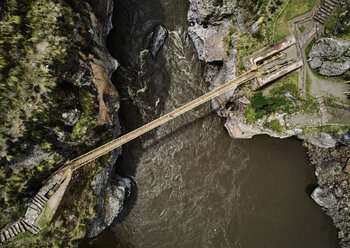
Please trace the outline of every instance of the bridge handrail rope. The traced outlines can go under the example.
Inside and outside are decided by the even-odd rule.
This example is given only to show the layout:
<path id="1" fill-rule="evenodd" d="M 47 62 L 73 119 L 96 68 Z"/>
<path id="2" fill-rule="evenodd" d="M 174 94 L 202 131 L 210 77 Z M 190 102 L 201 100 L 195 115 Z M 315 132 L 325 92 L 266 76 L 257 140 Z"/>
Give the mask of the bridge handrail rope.
<path id="1" fill-rule="evenodd" d="M 132 140 L 169 121 L 210 100 L 237 86 L 238 86 L 253 78 L 256 74 L 251 71 L 244 74 L 234 80 L 219 87 L 184 105 L 167 114 L 166 114 L 155 120 L 124 135 L 101 146 L 83 155 L 68 162 L 68 165 L 73 165 L 79 161 L 80 162 L 77 168 L 72 168 L 75 170 L 88 163 L 104 155 L 126 143 Z"/>
<path id="2" fill-rule="evenodd" d="M 250 71 L 244 73 L 233 80 L 220 86 L 209 92 L 176 109 L 167 114 L 164 115 L 155 120 L 128 133 L 105 144 L 86 153 L 72 160 L 68 161 L 51 176 L 50 178 L 54 175 L 66 169 L 66 168 L 70 168 L 74 171 L 85 165 L 110 152 L 128 142 L 175 118 L 197 107 L 206 102 L 211 100 L 236 87 L 243 84 L 248 81 L 254 78 L 258 74 L 257 70 L 261 67 L 274 60 L 279 58 L 272 58 L 267 61 L 259 66 L 253 66 Z"/>

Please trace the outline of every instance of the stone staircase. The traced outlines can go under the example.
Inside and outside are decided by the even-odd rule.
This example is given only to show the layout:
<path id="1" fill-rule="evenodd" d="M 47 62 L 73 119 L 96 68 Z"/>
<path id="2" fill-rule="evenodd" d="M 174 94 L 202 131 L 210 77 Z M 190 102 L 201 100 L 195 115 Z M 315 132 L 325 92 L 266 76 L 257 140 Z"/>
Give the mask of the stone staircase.
<path id="1" fill-rule="evenodd" d="M 46 205 L 49 200 L 46 196 L 51 190 L 57 190 L 57 186 L 61 187 L 60 185 L 62 182 L 62 174 L 56 174 L 50 178 L 43 186 L 39 191 L 32 199 L 28 205 L 25 215 L 16 221 L 7 225 L 0 230 L 0 247 L 5 243 L 13 239 L 19 235 L 27 231 L 33 234 L 37 234 L 40 232 L 40 228 L 37 224 L 43 211 L 44 211 Z M 66 188 L 69 181 L 65 184 Z"/>
<path id="2" fill-rule="evenodd" d="M 36 234 L 40 232 L 40 228 L 38 226 L 27 223 L 25 219 L 22 218 L 15 222 L 10 224 L 3 228 L 0 232 L 0 244 L 6 243 L 6 242 L 27 231 L 31 232 L 32 234 Z"/>
<path id="3" fill-rule="evenodd" d="M 20 220 L 2 229 L 0 235 L 0 239 L 1 243 L 4 243 L 9 240 L 15 237 L 20 234 L 25 232 L 27 230 L 26 225 L 25 225 L 23 220 Z"/>
<path id="4" fill-rule="evenodd" d="M 45 207 L 46 204 L 48 200 L 46 197 L 40 194 L 36 194 L 34 198 L 32 200 L 29 206 L 28 207 L 33 209 L 41 213 Z"/>
<path id="5" fill-rule="evenodd" d="M 19 220 L 7 226 L 0 231 L 0 242 L 1 244 L 6 242 L 27 231 L 31 232 L 33 234 L 38 234 L 36 233 L 40 232 L 40 228 L 37 226 L 28 224 L 24 219 L 19 219 Z"/>
<path id="6" fill-rule="evenodd" d="M 316 12 L 313 17 L 314 19 L 315 20 L 323 25 L 325 24 L 332 14 L 336 6 L 338 5 L 339 1 L 340 0 L 323 0 L 323 1 L 320 7 Z"/>
<path id="7" fill-rule="evenodd" d="M 37 226 L 36 225 L 32 225 L 26 222 L 24 222 L 26 226 L 27 230 L 33 234 L 35 234 L 39 233 L 41 229 Z"/>
<path id="8" fill-rule="evenodd" d="M 328 122 L 327 111 L 325 104 L 324 97 L 322 96 L 317 96 L 316 98 L 318 102 L 320 107 L 320 111 L 322 120 L 322 125 L 324 125 Z"/>
<path id="9" fill-rule="evenodd" d="M 32 234 L 36 234 L 40 232 L 40 228 L 34 224 L 34 220 L 41 214 L 48 200 L 48 198 L 43 195 L 39 193 L 34 196 L 34 197 L 28 207 L 27 213 L 26 213 L 25 217 L 18 220 L 4 227 L 4 228 L 0 230 L 0 244 L 2 244 L 6 242 L 27 231 L 31 232 Z"/>

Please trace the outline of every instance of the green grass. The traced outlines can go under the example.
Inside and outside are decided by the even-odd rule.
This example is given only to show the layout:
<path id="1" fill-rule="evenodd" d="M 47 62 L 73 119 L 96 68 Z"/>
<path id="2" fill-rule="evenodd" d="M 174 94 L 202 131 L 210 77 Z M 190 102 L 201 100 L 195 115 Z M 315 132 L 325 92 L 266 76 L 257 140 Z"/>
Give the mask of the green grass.
<path id="1" fill-rule="evenodd" d="M 319 104 L 315 97 L 313 96 L 312 95 L 310 91 L 311 91 L 311 86 L 312 82 L 309 73 L 307 73 L 306 82 L 306 91 L 307 89 L 306 95 L 306 99 L 303 100 L 301 105 L 298 106 L 298 109 L 301 110 L 311 113 L 315 113 L 319 111 Z"/>
<path id="2" fill-rule="evenodd" d="M 302 33 L 304 33 L 305 29 L 305 25 L 304 27 L 303 25 L 299 27 L 299 31 Z"/>
<path id="3" fill-rule="evenodd" d="M 275 83 L 273 89 L 271 89 L 270 94 L 273 96 L 280 97 L 284 96 L 285 93 L 289 92 L 294 97 L 298 100 L 301 100 L 298 87 L 298 73 L 296 72 L 294 72 L 282 78 Z"/>
<path id="4" fill-rule="evenodd" d="M 330 102 L 340 103 L 342 104 L 349 105 L 349 100 L 346 100 L 342 98 L 335 96 L 331 94 L 329 96 L 328 94 L 327 101 Z"/>
<path id="5" fill-rule="evenodd" d="M 93 128 L 96 122 L 95 115 L 95 107 L 96 105 L 94 101 L 95 100 L 95 96 L 90 92 L 86 90 L 82 89 L 79 92 L 79 103 L 83 111 L 83 115 L 82 116 L 74 126 L 71 135 L 72 142 L 73 141 L 83 142 L 87 136 L 87 132 Z"/>
<path id="6" fill-rule="evenodd" d="M 333 125 L 335 126 L 329 125 L 324 125 L 326 126 L 321 126 L 317 127 L 317 130 L 320 132 L 326 132 L 330 133 L 333 132 L 337 132 L 342 133 L 350 130 L 350 126 L 340 126 L 336 125 L 338 126 Z"/>
<path id="7" fill-rule="evenodd" d="M 281 9 L 283 1 L 277 0 L 261 0 L 257 1 L 253 0 L 248 1 L 244 0 L 239 0 L 240 4 L 245 10 L 244 14 L 247 21 L 252 19 L 258 23 L 259 23 L 259 30 L 252 34 L 248 32 L 241 33 L 236 39 L 237 57 L 237 64 L 242 64 L 242 59 L 246 56 L 264 47 L 273 43 L 272 35 L 271 31 L 272 23 L 274 18 Z M 273 10 L 267 6 L 274 6 Z M 240 68 L 244 68 L 241 65 Z"/>
<path id="8" fill-rule="evenodd" d="M 299 93 L 298 86 L 298 72 L 293 72 L 274 83 L 273 87 L 267 96 L 262 95 L 262 93 L 256 93 L 250 98 L 251 105 L 247 107 L 246 112 L 246 118 L 248 123 L 255 123 L 259 119 L 261 119 L 264 115 L 268 115 L 281 109 L 284 112 L 289 113 L 293 112 L 295 108 L 293 107 L 292 102 L 287 99 L 284 95 L 288 92 L 292 95 L 298 100 L 302 100 Z"/>
<path id="9" fill-rule="evenodd" d="M 30 238 L 33 234 L 32 235 L 29 231 L 25 231 L 27 232 L 22 233 L 16 237 L 11 241 L 11 243 L 15 243 L 21 241 L 21 240 Z"/>
<path id="10" fill-rule="evenodd" d="M 257 35 L 251 36 L 247 34 L 242 34 L 236 39 L 237 57 L 237 62 L 239 71 L 241 71 L 245 68 L 243 64 L 243 58 L 264 47 L 268 45 L 269 44 L 268 37 L 268 36 Z"/>
<path id="11" fill-rule="evenodd" d="M 251 104 L 246 109 L 246 118 L 248 123 L 253 123 L 262 118 L 263 116 L 271 114 L 279 110 L 281 110 L 285 112 L 290 112 L 290 108 L 292 107 L 292 103 L 284 97 L 280 96 L 265 96 L 260 92 L 254 94 L 250 100 Z"/>
<path id="12" fill-rule="evenodd" d="M 48 205 L 49 204 L 46 204 L 42 214 L 38 222 L 38 225 L 41 229 L 48 225 L 52 219 L 55 213 L 55 209 L 51 209 Z"/>
<path id="13" fill-rule="evenodd" d="M 286 5 L 287 4 L 285 8 L 276 21 L 276 24 L 275 24 L 273 33 L 275 42 L 277 42 L 289 36 L 290 35 L 290 31 L 288 26 L 288 22 L 296 17 L 306 13 L 312 10 L 317 1 L 318 0 L 307 0 L 309 1 L 301 0 L 290 0 L 288 1 L 284 1 Z"/>
<path id="14" fill-rule="evenodd" d="M 285 93 L 289 92 L 294 97 L 299 101 L 298 105 L 295 108 L 290 106 L 289 111 L 292 112 L 296 112 L 302 110 L 312 113 L 317 112 L 319 108 L 319 105 L 315 97 L 312 96 L 310 91 L 311 89 L 311 79 L 309 74 L 307 74 L 306 83 L 306 99 L 302 98 L 299 92 L 298 83 L 298 72 L 294 72 L 284 77 L 274 84 L 274 88 L 270 92 L 271 95 L 278 97 L 283 97 Z"/>
<path id="15" fill-rule="evenodd" d="M 20 196 L 20 192 L 26 192 L 33 189 L 33 188 L 37 188 L 38 180 L 43 179 L 48 175 L 48 171 L 52 170 L 57 164 L 57 159 L 63 159 L 56 156 L 52 159 L 48 159 L 34 166 L 28 166 L 20 168 L 13 169 L 8 167 L 0 167 L 0 210 L 11 209 L 11 211 L 2 211 L 2 217 L 0 220 L 0 227 L 5 225 L 16 220 L 20 217 L 23 217 L 26 211 L 27 207 L 23 204 L 23 200 Z"/>
<path id="16" fill-rule="evenodd" d="M 298 83 L 298 72 L 293 72 L 274 83 L 273 88 L 269 92 L 267 96 L 262 95 L 262 93 L 256 93 L 250 98 L 251 104 L 247 106 L 245 114 L 247 123 L 254 123 L 265 115 L 269 115 L 275 112 L 280 110 L 288 114 L 300 111 L 302 110 L 311 113 L 318 112 L 319 108 L 319 105 L 316 99 L 312 96 L 310 92 L 311 84 L 311 80 L 309 75 L 307 75 L 306 83 L 307 85 L 307 90 L 306 99 L 302 98 L 299 92 Z M 293 106 L 292 102 L 285 97 L 285 95 L 288 91 L 298 102 L 297 106 Z"/>
<path id="17" fill-rule="evenodd" d="M 37 165 L 23 166 L 7 166 L 11 164 L 2 159 L 0 169 L 0 208 L 2 215 L 0 222 L 2 227 L 16 220 L 18 216 L 23 214 L 21 206 L 25 205 L 23 193 L 35 191 L 39 187 L 41 180 L 48 176 L 51 171 L 59 166 L 58 161 L 64 161 L 70 148 L 59 146 L 56 134 L 62 131 L 68 135 L 72 132 L 72 127 L 63 124 L 61 115 L 71 107 L 79 109 L 84 113 L 80 122 L 74 129 L 76 139 L 80 141 L 85 134 L 92 135 L 101 140 L 111 133 L 106 129 L 95 131 L 92 126 L 98 110 L 98 105 L 93 85 L 78 87 L 74 84 L 81 82 L 72 78 L 72 82 L 63 82 L 62 72 L 67 68 L 68 75 L 73 74 L 76 68 L 71 63 L 76 62 L 80 43 L 72 40 L 73 31 L 71 27 L 73 14 L 69 7 L 65 6 L 63 0 L 5 0 L 9 6 L 9 11 L 0 24 L 0 62 L 1 66 L 0 93 L 4 99 L 8 100 L 7 104 L 1 111 L 0 122 L 5 121 L 0 126 L 0 134 L 0 140 L 4 141 L 3 133 L 11 145 L 7 152 L 15 158 L 20 155 L 25 155 L 36 144 L 41 145 L 45 152 L 53 154 L 53 159 L 48 159 Z M 73 243 L 77 246 L 77 239 L 82 239 L 85 235 L 95 216 L 95 207 L 98 202 L 97 196 L 93 194 L 90 183 L 101 168 L 100 163 L 106 165 L 109 159 L 103 158 L 79 170 L 79 180 L 72 180 L 59 207 L 50 224 L 46 225 L 49 220 L 50 215 L 41 220 L 40 224 L 46 227 L 37 235 L 25 234 L 9 243 L 6 247 L 73 247 Z M 69 1 L 69 5 L 74 9 L 74 17 L 80 24 L 85 41 L 90 44 L 93 40 L 93 34 L 88 32 L 84 33 L 84 27 L 89 29 L 90 18 L 86 10 L 85 3 L 80 1 Z M 24 136 L 14 143 L 10 131 L 11 125 L 16 124 L 18 119 L 25 120 L 25 125 L 20 134 Z M 71 151 L 72 155 L 77 154 L 82 144 L 73 143 Z M 81 135 L 78 134 L 85 124 L 89 127 Z M 83 83 L 91 83 L 91 75 L 87 76 Z M 89 53 L 88 47 L 81 52 Z M 37 96 L 38 91 L 43 94 Z M 23 113 L 23 109 L 30 112 Z M 79 100 L 76 92 L 79 91 Z M 67 98 L 70 106 L 67 106 Z M 95 95 L 93 100 L 91 94 Z"/>
<path id="18" fill-rule="evenodd" d="M 325 30 L 326 34 L 329 33 L 334 33 L 336 25 L 338 18 L 341 13 L 343 9 L 342 7 L 338 7 L 331 17 L 330 18 L 328 22 L 327 22 L 325 26 Z"/>
<path id="19" fill-rule="evenodd" d="M 231 28 L 229 32 L 229 34 L 231 37 L 234 33 L 234 30 Z"/>
<path id="20" fill-rule="evenodd" d="M 278 133 L 281 133 L 284 129 L 279 120 L 278 119 L 275 119 L 271 120 L 272 121 L 266 123 L 265 126 L 266 127 Z"/>
<path id="21" fill-rule="evenodd" d="M 248 105 L 245 112 L 245 115 L 247 123 L 251 124 L 255 123 L 258 119 L 262 118 L 262 116 L 259 116 L 257 112 L 250 106 Z"/>

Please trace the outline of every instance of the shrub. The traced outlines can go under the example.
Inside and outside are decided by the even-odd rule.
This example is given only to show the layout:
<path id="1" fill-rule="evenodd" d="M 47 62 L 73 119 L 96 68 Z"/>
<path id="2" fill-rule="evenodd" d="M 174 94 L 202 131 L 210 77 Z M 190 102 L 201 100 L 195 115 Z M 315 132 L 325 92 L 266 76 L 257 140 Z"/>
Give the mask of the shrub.
<path id="1" fill-rule="evenodd" d="M 246 117 L 248 122 L 250 123 L 254 122 L 259 119 L 261 119 L 264 115 L 268 115 L 279 110 L 283 110 L 285 112 L 289 112 L 290 106 L 291 106 L 291 102 L 287 100 L 283 97 L 277 96 L 271 96 L 267 97 L 265 96 L 260 92 L 255 94 L 254 94 L 252 98 L 251 99 L 251 104 L 249 108 L 247 108 L 246 113 Z"/>
<path id="2" fill-rule="evenodd" d="M 278 119 L 275 119 L 271 120 L 272 121 L 266 123 L 265 127 L 269 128 L 270 129 L 279 133 L 281 133 L 283 131 L 283 127 Z"/>
<path id="3" fill-rule="evenodd" d="M 264 96 L 263 95 L 260 91 L 259 93 L 254 94 L 254 95 L 251 100 L 251 104 L 252 108 L 256 109 L 257 110 L 265 108 L 268 104 L 268 99 Z"/>

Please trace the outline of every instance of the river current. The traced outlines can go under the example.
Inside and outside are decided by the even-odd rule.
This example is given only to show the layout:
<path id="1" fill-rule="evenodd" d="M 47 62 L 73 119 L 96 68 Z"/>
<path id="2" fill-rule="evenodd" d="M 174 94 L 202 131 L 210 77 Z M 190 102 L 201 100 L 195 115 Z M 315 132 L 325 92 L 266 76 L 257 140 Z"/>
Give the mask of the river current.
<path id="1" fill-rule="evenodd" d="M 300 141 L 295 138 L 282 140 L 261 136 L 248 140 L 232 140 L 223 126 L 224 120 L 213 113 L 208 103 L 138 139 L 123 147 L 123 154 L 117 162 L 118 173 L 124 176 L 133 177 L 137 183 L 126 203 L 125 209 L 113 226 L 94 239 L 86 240 L 80 247 L 84 248 L 93 247 L 218 247 L 257 248 L 306 247 L 329 248 L 338 247 L 337 235 L 329 217 L 311 199 L 310 194 L 316 183 L 313 166 L 308 165 L 307 158 Z M 205 65 L 199 62 L 195 56 L 191 42 L 188 37 L 186 17 L 188 6 L 188 0 L 116 0 L 113 23 L 114 27 L 107 44 L 112 55 L 117 58 L 121 65 L 113 76 L 113 81 L 121 95 L 121 109 L 119 113 L 124 134 L 174 109 L 207 92 L 207 87 L 204 77 Z M 151 58 L 147 51 L 152 31 L 160 23 L 169 30 L 169 36 L 162 50 L 155 61 Z"/>

